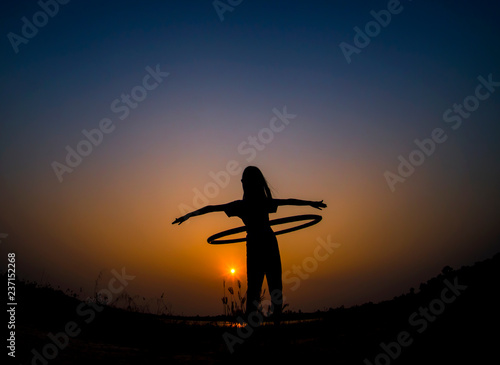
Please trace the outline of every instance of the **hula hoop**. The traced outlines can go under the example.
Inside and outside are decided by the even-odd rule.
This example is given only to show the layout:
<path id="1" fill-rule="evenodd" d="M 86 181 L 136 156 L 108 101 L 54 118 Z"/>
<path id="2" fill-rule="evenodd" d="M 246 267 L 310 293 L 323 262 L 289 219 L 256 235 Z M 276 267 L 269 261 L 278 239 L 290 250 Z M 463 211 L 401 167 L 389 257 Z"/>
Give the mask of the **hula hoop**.
<path id="1" fill-rule="evenodd" d="M 294 222 L 307 220 L 311 220 L 310 221 L 296 226 L 278 231 L 273 234 L 278 235 L 283 234 L 306 228 L 319 223 L 323 218 L 319 215 L 315 215 L 311 214 L 309 215 L 300 215 L 281 218 L 276 219 L 269 221 L 270 225 L 271 226 Z M 209 237 L 206 241 L 210 244 L 224 244 L 242 242 L 246 241 L 246 238 L 241 238 L 220 240 L 220 238 L 247 231 L 245 226 L 239 227 L 220 232 Z"/>

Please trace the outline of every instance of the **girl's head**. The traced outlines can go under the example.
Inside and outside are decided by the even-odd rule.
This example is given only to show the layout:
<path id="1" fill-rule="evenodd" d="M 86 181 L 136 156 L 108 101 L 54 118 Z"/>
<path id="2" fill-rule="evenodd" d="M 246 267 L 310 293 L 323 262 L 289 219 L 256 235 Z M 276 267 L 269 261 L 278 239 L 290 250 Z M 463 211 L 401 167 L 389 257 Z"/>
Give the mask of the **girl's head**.
<path id="1" fill-rule="evenodd" d="M 243 172 L 242 179 L 243 190 L 244 192 L 243 199 L 272 199 L 272 195 L 267 183 L 260 169 L 254 166 L 247 166 Z"/>

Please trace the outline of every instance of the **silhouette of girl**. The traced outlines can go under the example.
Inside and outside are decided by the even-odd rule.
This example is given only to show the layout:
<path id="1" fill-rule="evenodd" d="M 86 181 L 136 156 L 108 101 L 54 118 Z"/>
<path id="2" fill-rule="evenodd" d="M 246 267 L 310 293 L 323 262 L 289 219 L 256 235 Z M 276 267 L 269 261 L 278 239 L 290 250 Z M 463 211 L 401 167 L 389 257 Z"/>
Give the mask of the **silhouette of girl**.
<path id="1" fill-rule="evenodd" d="M 247 253 L 247 299 L 246 318 L 252 313 L 258 311 L 261 290 L 264 277 L 266 275 L 273 308 L 274 323 L 279 324 L 282 308 L 282 270 L 279 249 L 276 237 L 269 224 L 269 213 L 275 213 L 278 206 L 291 205 L 303 206 L 307 205 L 319 209 L 327 207 L 322 201 L 308 201 L 296 199 L 273 199 L 267 183 L 260 169 L 254 166 L 247 166 L 243 172 L 242 183 L 244 193 L 243 199 L 220 205 L 209 205 L 176 219 L 172 224 L 180 224 L 193 216 L 214 212 L 222 211 L 226 213 L 228 217 L 236 216 L 242 219 L 247 231 L 246 241 Z"/>

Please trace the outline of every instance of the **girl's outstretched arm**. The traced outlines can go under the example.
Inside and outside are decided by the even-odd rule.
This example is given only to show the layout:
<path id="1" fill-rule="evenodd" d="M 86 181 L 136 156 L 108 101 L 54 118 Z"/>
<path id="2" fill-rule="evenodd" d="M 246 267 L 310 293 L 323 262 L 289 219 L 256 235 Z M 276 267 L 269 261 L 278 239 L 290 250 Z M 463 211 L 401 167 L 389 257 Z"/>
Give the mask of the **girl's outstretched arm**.
<path id="1" fill-rule="evenodd" d="M 222 205 L 209 205 L 192 212 L 188 213 L 182 217 L 176 218 L 172 224 L 179 224 L 179 225 L 190 218 L 194 216 L 201 215 L 208 213 L 220 211 L 224 211 L 227 205 L 228 204 L 224 204 Z"/>
<path id="2" fill-rule="evenodd" d="M 311 201 L 296 199 L 274 199 L 278 206 L 289 205 L 304 206 L 308 205 L 317 209 L 322 210 L 320 209 L 325 208 L 328 206 L 322 201 L 324 200 L 318 201 Z"/>

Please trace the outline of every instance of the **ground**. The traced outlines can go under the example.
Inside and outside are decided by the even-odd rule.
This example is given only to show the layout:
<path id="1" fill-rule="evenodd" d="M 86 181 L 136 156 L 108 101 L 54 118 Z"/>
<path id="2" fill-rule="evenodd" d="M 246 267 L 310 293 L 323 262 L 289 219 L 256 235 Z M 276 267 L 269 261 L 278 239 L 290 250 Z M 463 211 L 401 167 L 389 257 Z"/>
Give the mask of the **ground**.
<path id="1" fill-rule="evenodd" d="M 42 288 L 32 283 L 19 283 L 16 321 L 16 364 L 114 364 L 249 363 L 262 362 L 269 363 L 326 362 L 336 364 L 416 364 L 487 363 L 488 357 L 497 357 L 499 314 L 500 254 L 491 259 L 455 270 L 446 267 L 441 274 L 407 293 L 388 301 L 313 313 L 289 313 L 280 327 L 268 324 L 251 327 L 230 327 L 222 325 L 219 318 L 193 318 L 165 316 L 133 312 L 111 307 L 96 307 L 48 287 Z"/>

